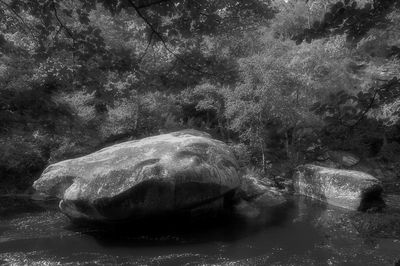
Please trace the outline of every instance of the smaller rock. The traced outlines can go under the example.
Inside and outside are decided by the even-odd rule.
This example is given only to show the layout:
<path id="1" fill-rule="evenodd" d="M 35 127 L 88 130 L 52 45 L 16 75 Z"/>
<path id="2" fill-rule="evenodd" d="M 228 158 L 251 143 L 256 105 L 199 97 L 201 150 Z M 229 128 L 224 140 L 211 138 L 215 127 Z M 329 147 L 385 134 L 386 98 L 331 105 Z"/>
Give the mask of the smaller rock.
<path id="1" fill-rule="evenodd" d="M 247 200 L 251 200 L 263 194 L 268 191 L 272 185 L 272 182 L 265 181 L 251 175 L 247 174 L 248 175 L 244 175 L 241 179 L 241 184 L 237 192 L 240 198 Z"/>
<path id="2" fill-rule="evenodd" d="M 266 210 L 270 210 L 287 203 L 287 200 L 283 193 L 274 186 L 272 181 L 265 179 L 261 180 L 258 178 L 251 175 L 244 175 L 241 180 L 241 185 L 238 189 L 235 196 L 237 203 L 234 208 L 236 213 L 242 216 L 249 218 L 255 218 L 266 211 Z"/>
<path id="3" fill-rule="evenodd" d="M 274 179 L 275 182 L 277 186 L 277 188 L 285 192 L 286 193 L 291 193 L 293 190 L 293 181 L 291 178 L 287 178 L 280 176 L 276 176 Z"/>
<path id="4" fill-rule="evenodd" d="M 254 176 L 250 175 L 244 175 L 241 180 L 241 184 L 236 193 L 236 197 L 247 201 L 256 202 L 260 202 L 258 203 L 264 202 L 263 205 L 272 207 L 286 202 L 286 199 L 283 194 L 275 185 L 273 181 L 265 178 L 264 179 L 260 179 Z"/>
<path id="5" fill-rule="evenodd" d="M 355 165 L 359 163 L 360 162 L 360 158 L 353 154 L 349 152 L 343 151 L 328 151 L 327 153 L 329 157 L 329 159 L 336 163 L 337 163 L 346 167 L 350 167 Z"/>
<path id="6" fill-rule="evenodd" d="M 332 168 L 340 168 L 341 166 L 342 165 L 333 161 L 328 158 L 324 161 L 317 161 L 313 162 L 313 164 L 318 166 Z"/>
<path id="7" fill-rule="evenodd" d="M 309 164 L 298 167 L 294 175 L 294 188 L 297 193 L 306 196 L 311 197 L 329 204 L 347 209 L 364 211 L 373 208 L 381 208 L 385 205 L 381 196 L 383 188 L 380 182 L 374 177 L 364 172 L 338 169 L 323 167 Z"/>

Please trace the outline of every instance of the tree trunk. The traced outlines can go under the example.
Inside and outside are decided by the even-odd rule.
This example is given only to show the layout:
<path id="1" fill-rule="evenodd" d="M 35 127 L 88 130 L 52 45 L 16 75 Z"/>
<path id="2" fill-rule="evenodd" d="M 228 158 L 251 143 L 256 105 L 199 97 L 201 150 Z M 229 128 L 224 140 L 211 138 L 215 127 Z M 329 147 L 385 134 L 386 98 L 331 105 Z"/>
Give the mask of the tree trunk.
<path id="1" fill-rule="evenodd" d="M 227 139 L 226 139 L 223 125 L 222 121 L 219 117 L 218 119 L 218 126 L 221 137 L 224 141 L 227 141 Z"/>
<path id="2" fill-rule="evenodd" d="M 207 116 L 207 119 L 206 128 L 210 128 L 210 115 L 209 111 L 206 112 Z"/>
<path id="3" fill-rule="evenodd" d="M 136 111 L 134 123 L 134 131 L 137 131 L 139 119 L 140 113 L 140 97 L 138 91 L 136 94 Z"/>
<path id="4" fill-rule="evenodd" d="M 266 172 L 265 157 L 265 143 L 262 139 L 261 147 L 262 155 L 262 168 L 264 173 Z"/>
<path id="5" fill-rule="evenodd" d="M 287 130 L 285 133 L 285 145 L 286 155 L 289 160 L 290 158 L 290 151 L 289 144 L 290 146 L 289 141 L 289 135 Z"/>

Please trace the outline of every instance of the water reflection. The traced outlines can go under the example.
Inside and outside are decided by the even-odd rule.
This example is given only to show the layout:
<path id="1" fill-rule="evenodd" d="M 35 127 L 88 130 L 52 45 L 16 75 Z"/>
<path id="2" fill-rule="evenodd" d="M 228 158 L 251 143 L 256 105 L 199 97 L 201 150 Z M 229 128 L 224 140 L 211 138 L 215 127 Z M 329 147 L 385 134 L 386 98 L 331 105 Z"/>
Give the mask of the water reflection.
<path id="1" fill-rule="evenodd" d="M 182 220 L 159 220 L 152 222 L 123 225 L 115 225 L 111 227 L 93 227 L 73 226 L 65 217 L 54 210 L 42 209 L 33 211 L 23 210 L 11 212 L 6 216 L 0 216 L 0 260 L 7 264 L 51 265 L 55 264 L 68 265 L 89 265 L 95 263 L 107 265 L 195 265 L 202 264 L 257 265 L 393 265 L 396 260 L 400 258 L 400 241 L 388 238 L 384 239 L 364 235 L 358 231 L 353 219 L 354 213 L 301 197 L 295 197 L 292 204 L 264 212 L 257 218 L 251 219 L 232 214 L 212 219 Z"/>

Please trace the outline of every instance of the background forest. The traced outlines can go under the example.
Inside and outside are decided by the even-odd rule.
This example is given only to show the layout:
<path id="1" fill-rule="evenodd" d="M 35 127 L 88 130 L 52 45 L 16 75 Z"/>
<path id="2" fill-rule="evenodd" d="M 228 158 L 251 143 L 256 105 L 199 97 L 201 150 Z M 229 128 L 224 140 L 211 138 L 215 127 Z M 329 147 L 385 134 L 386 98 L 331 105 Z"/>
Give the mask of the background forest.
<path id="1" fill-rule="evenodd" d="M 328 150 L 344 150 L 391 166 L 398 177 L 400 169 L 400 2 L 395 0 L 227 0 L 216 1 L 206 0 L 112 0 L 37 0 L 0 0 L 0 191 L 7 193 L 27 190 L 48 163 L 83 155 L 114 143 L 186 128 L 194 128 L 208 132 L 231 145 L 243 165 L 276 178 L 287 175 L 297 164 L 318 159 Z"/>

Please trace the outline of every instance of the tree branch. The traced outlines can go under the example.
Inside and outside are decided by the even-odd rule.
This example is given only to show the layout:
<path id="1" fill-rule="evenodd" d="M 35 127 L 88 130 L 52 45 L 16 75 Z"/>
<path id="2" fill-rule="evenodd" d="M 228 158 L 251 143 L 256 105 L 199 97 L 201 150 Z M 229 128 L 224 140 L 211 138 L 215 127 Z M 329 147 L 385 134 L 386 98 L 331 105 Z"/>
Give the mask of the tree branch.
<path id="1" fill-rule="evenodd" d="M 35 40 L 36 36 L 35 37 L 33 33 L 32 34 L 33 28 L 28 25 L 24 20 L 10 5 L 5 2 L 1 0 L 0 0 L 0 4 L 3 4 L 10 12 L 14 14 L 17 18 L 16 20 L 19 20 L 26 28 L 25 30 L 22 26 L 22 29 L 26 32 L 28 32 Z"/>
<path id="2" fill-rule="evenodd" d="M 137 6 L 138 9 L 141 9 L 149 7 L 155 5 L 165 2 L 170 2 L 174 0 L 160 0 L 158 1 L 153 2 L 146 4 Z"/>
<path id="3" fill-rule="evenodd" d="M 150 35 L 148 43 L 143 54 L 140 58 L 139 60 L 139 64 L 140 64 L 146 55 L 149 48 L 152 42 L 154 33 L 152 32 L 151 31 L 151 35 Z"/>
<path id="4" fill-rule="evenodd" d="M 364 118 L 366 114 L 370 111 L 375 101 L 376 97 L 378 93 L 378 89 L 376 89 L 372 98 L 371 99 L 370 103 L 366 109 L 364 110 L 359 118 L 354 124 L 350 126 L 351 129 L 355 128 L 355 126 L 359 124 Z"/>
<path id="5" fill-rule="evenodd" d="M 58 14 L 56 6 L 54 0 L 53 0 L 51 5 L 53 9 L 54 13 L 54 15 L 59 24 L 61 28 L 65 29 L 65 30 L 70 37 L 74 40 L 75 40 L 75 38 L 73 34 L 68 27 L 64 25 L 64 24 L 59 17 Z"/>
<path id="6" fill-rule="evenodd" d="M 184 64 L 188 68 L 205 75 L 220 77 L 220 76 L 214 73 L 212 73 L 206 72 L 198 68 L 194 67 L 189 64 L 185 62 L 185 60 L 180 57 L 173 51 L 169 48 L 161 33 L 157 31 L 154 27 L 143 14 L 140 10 L 138 6 L 136 6 L 134 2 L 131 0 L 127 0 L 134 9 L 138 15 L 148 26 L 152 32 L 154 34 L 159 38 L 163 45 L 166 50 L 171 54 L 179 61 Z"/>

